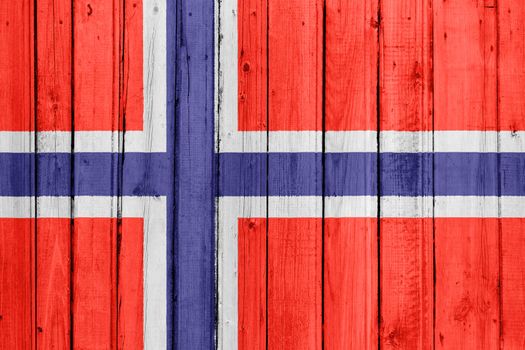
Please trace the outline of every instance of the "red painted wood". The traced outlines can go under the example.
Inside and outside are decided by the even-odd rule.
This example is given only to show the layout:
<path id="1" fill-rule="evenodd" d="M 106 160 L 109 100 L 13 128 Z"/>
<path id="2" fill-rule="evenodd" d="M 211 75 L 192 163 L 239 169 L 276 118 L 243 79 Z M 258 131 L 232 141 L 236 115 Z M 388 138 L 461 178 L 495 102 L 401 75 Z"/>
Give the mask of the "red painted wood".
<path id="1" fill-rule="evenodd" d="M 72 87 L 71 72 L 72 64 L 71 57 L 72 51 L 71 2 L 64 0 L 47 0 L 37 2 L 37 41 L 38 57 L 37 66 L 38 88 L 37 96 L 38 100 L 37 107 L 37 131 L 50 131 L 71 130 L 71 99 Z"/>
<path id="2" fill-rule="evenodd" d="M 36 269 L 36 303 L 37 347 L 46 349 L 61 348 L 69 348 L 70 344 L 70 219 L 38 219 L 38 220 Z"/>
<path id="3" fill-rule="evenodd" d="M 33 80 L 34 76 L 33 63 L 34 65 L 33 40 L 33 1 L 23 0 L 21 1 L 3 1 L 0 5 L 0 48 L 0 75 L 2 79 L 0 86 L 0 106 L 2 113 L 0 120 L 0 130 L 19 131 L 26 131 L 34 128 L 34 84 Z"/>
<path id="4" fill-rule="evenodd" d="M 499 335 L 499 308 L 498 285 L 499 263 L 498 234 L 499 227 L 497 219 L 464 218 L 458 219 L 443 219 L 435 218 L 436 251 L 436 297 L 435 344 L 438 349 L 493 349 L 498 348 L 500 342 Z"/>
<path id="5" fill-rule="evenodd" d="M 321 317 L 322 301 L 321 297 L 322 285 L 322 256 L 321 219 L 281 219 L 271 218 L 268 225 L 268 347 L 272 349 L 320 349 L 322 339 L 322 322 Z"/>
<path id="6" fill-rule="evenodd" d="M 0 284 L 2 288 L 0 295 L 0 349 L 29 349 L 33 346 L 34 332 L 34 287 L 33 283 L 34 279 L 34 220 L 28 219 L 0 219 Z"/>
<path id="7" fill-rule="evenodd" d="M 238 244 L 238 340 L 238 346 L 240 350 L 262 349 L 266 349 L 266 223 L 266 219 L 239 219 L 238 224 L 239 229 Z"/>
<path id="8" fill-rule="evenodd" d="M 435 113 L 434 126 L 435 130 L 497 130 L 496 101 L 496 9 L 494 0 L 479 0 L 466 2 L 440 1 L 434 4 L 434 83 Z"/>
<path id="9" fill-rule="evenodd" d="M 73 269 L 72 273 L 73 287 L 73 303 L 72 307 L 73 327 L 73 347 L 81 349 L 112 349 L 116 348 L 117 292 L 116 259 L 117 255 L 117 222 L 113 219 L 76 219 L 74 227 L 73 248 Z"/>
<path id="10" fill-rule="evenodd" d="M 325 112 L 326 131 L 337 130 L 377 130 L 376 102 L 378 51 L 378 23 L 377 19 L 378 7 L 378 0 L 354 1 L 326 0 L 326 18 L 325 43 L 326 47 Z"/>
<path id="11" fill-rule="evenodd" d="M 118 338 L 118 349 L 144 349 L 144 281 L 144 263 L 143 259 L 144 251 L 144 219 L 126 218 L 122 220 L 121 231 L 119 232 L 118 269 Z"/>
<path id="12" fill-rule="evenodd" d="M 377 349 L 377 329 L 377 220 L 360 218 L 325 218 L 324 286 L 324 343 L 325 349 Z"/>
<path id="13" fill-rule="evenodd" d="M 126 130 L 143 130 L 143 50 L 142 27 L 142 1 L 138 0 L 127 2 L 125 8 L 120 0 L 105 1 L 101 0 L 80 0 L 75 2 L 74 46 L 75 98 L 75 131 L 98 130 L 114 131 L 123 128 L 124 116 Z"/>
<path id="14" fill-rule="evenodd" d="M 323 0 L 281 0 L 269 2 L 268 16 L 269 26 L 268 32 L 269 68 L 269 122 L 268 129 L 273 130 L 322 130 L 322 68 Z"/>
<path id="15" fill-rule="evenodd" d="M 500 130 L 525 131 L 525 100 L 523 96 L 525 85 L 525 43 L 523 39 L 525 32 L 525 3 L 508 0 L 499 0 L 498 5 L 498 101 L 498 121 Z M 500 256 L 501 300 L 501 337 L 502 349 L 516 349 L 525 347 L 525 334 L 523 330 L 525 326 L 525 293 L 525 277 L 524 244 L 525 223 L 524 219 L 516 219 L 512 220 L 501 220 L 500 228 L 501 246 Z"/>
<path id="16" fill-rule="evenodd" d="M 431 349 L 433 345 L 433 231 L 432 222 L 425 219 L 382 219 L 380 230 L 380 289 L 381 349 Z M 380 39 L 381 64 L 380 68 L 380 132 L 389 130 L 404 131 L 423 131 L 432 130 L 432 2 L 411 0 L 383 0 L 381 4 L 381 19 L 382 27 Z M 420 187 L 426 188 L 426 184 L 431 183 L 431 169 L 427 169 L 431 164 L 420 162 L 418 171 Z M 432 151 L 431 140 L 423 138 L 410 145 L 404 145 L 413 152 Z M 399 162 L 388 176 L 396 177 L 406 171 L 405 165 Z M 413 210 L 428 211 L 422 203 Z M 424 192 L 422 188 L 417 193 Z"/>
<path id="17" fill-rule="evenodd" d="M 267 67 L 267 44 L 266 40 L 267 34 L 267 0 L 238 0 L 238 81 L 238 130 L 254 130 L 265 131 L 267 128 L 267 76 L 268 72 Z"/>
<path id="18" fill-rule="evenodd" d="M 144 71 L 143 16 L 143 0 L 133 0 L 131 1 L 125 1 L 122 11 L 124 15 L 123 34 L 123 45 L 120 49 L 122 53 L 120 84 L 120 93 L 121 97 L 120 101 L 121 109 L 120 114 L 122 119 L 125 119 L 125 130 L 144 130 Z M 120 128 L 124 128 L 123 124 Z"/>
<path id="19" fill-rule="evenodd" d="M 380 279 L 381 283 L 381 348 L 390 349 L 433 349 L 433 267 L 432 236 L 433 230 L 432 219 L 399 219 L 381 219 L 381 241 L 380 245 L 381 261 Z"/>
<path id="20" fill-rule="evenodd" d="M 75 130 L 118 130 L 119 71 L 120 33 L 119 0 L 106 1 L 102 0 L 81 0 L 74 2 L 74 76 L 75 104 L 74 108 L 75 118 Z M 97 116 L 96 120 L 93 116 Z"/>
<path id="21" fill-rule="evenodd" d="M 523 253 L 525 238 L 525 219 L 503 219 L 500 221 L 501 239 L 501 294 L 502 340 L 502 348 L 507 349 L 518 349 L 525 347 L 525 334 L 523 330 L 525 327 L 525 314 L 521 311 L 525 310 L 525 258 Z"/>
<path id="22" fill-rule="evenodd" d="M 436 219 L 435 228 L 436 289 L 435 294 L 435 346 L 442 349 L 459 348 L 493 349 L 499 347 L 499 297 L 498 292 L 499 258 L 499 230 L 497 221 L 477 219 L 447 220 Z M 434 2 L 434 101 L 435 111 L 434 124 L 436 130 L 498 130 L 496 67 L 496 7 L 494 1 L 456 2 Z M 487 175 L 480 172 L 470 181 L 483 184 Z M 497 151 L 496 145 L 487 145 L 487 150 Z M 496 172 L 489 177 L 499 177 Z"/>
<path id="23" fill-rule="evenodd" d="M 499 34 L 497 50 L 498 50 L 498 94 L 499 102 L 498 106 L 499 110 L 498 121 L 500 130 L 509 130 L 514 131 L 525 130 L 525 100 L 522 93 L 525 83 L 525 45 L 522 39 L 525 32 L 525 5 L 522 1 L 504 0 L 498 0 L 498 30 Z"/>

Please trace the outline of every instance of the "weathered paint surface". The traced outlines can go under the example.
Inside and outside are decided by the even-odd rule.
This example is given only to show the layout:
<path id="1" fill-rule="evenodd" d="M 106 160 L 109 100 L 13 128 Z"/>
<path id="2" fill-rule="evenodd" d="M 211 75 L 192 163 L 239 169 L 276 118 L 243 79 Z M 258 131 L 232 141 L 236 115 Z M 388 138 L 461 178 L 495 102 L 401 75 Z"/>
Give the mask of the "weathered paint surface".
<path id="1" fill-rule="evenodd" d="M 223 349 L 514 349 L 523 347 L 525 318 L 523 243 L 525 220 L 525 60 L 525 6 L 518 0 L 435 1 L 422 0 L 110 0 L 24 0 L 0 4 L 0 107 L 3 112 L 0 123 L 0 348 Z"/>

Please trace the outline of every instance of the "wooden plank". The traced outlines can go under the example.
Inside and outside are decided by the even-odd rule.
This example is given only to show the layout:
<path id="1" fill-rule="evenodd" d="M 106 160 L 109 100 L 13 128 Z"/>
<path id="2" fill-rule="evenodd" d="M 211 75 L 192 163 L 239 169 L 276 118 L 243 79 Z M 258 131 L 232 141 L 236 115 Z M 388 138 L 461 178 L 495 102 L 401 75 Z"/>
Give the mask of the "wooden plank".
<path id="1" fill-rule="evenodd" d="M 39 218 L 37 224 L 36 283 L 36 323 L 37 327 L 36 338 L 37 346 L 50 349 L 54 346 L 69 347 L 70 341 L 70 241 L 70 219 L 47 219 Z"/>
<path id="2" fill-rule="evenodd" d="M 378 49 L 378 0 L 373 0 L 350 2 L 339 0 L 326 0 L 326 6 L 325 53 L 326 57 L 325 76 L 325 122 L 327 131 L 338 131 L 357 130 L 376 131 L 377 127 L 376 104 Z"/>
<path id="3" fill-rule="evenodd" d="M 324 225 L 325 229 L 324 278 L 324 321 L 325 327 L 324 343 L 326 349 L 341 349 L 345 348 L 376 349 L 378 341 L 377 326 L 377 261 L 377 220 L 370 218 L 326 218 Z"/>
<path id="4" fill-rule="evenodd" d="M 35 203 L 31 198 L 25 197 L 19 206 L 11 207 L 4 204 L 0 205 L 0 267 L 0 282 L 2 289 L 0 296 L 0 347 L 8 349 L 15 348 L 35 348 L 35 330 L 35 229 L 34 214 Z M 34 30 L 33 23 L 34 13 L 33 2 L 29 1 L 3 2 L 0 6 L 0 72 L 3 82 L 0 88 L 0 107 L 3 111 L 0 120 L 0 145 L 3 152 L 23 152 L 28 153 L 34 150 L 34 140 L 31 132 L 34 128 Z M 31 175 L 35 169 L 34 158 L 28 154 L 21 159 L 11 154 L 2 154 L 3 169 L 2 178 L 2 196 L 27 196 L 34 191 L 34 180 Z M 5 213 L 15 214 L 6 217 Z M 14 131 L 22 133 L 8 133 Z"/>
<path id="5" fill-rule="evenodd" d="M 117 221 L 113 219 L 80 219 L 75 219 L 73 242 L 73 269 L 72 273 L 73 287 L 73 303 L 72 307 L 73 321 L 73 347 L 78 348 L 116 348 L 117 341 L 116 337 L 117 333 L 116 325 L 117 315 L 117 300 L 116 251 Z"/>
<path id="6" fill-rule="evenodd" d="M 377 150 L 376 134 L 377 125 L 378 19 L 378 1 L 351 2 L 335 0 L 327 0 L 326 5 L 325 54 L 325 147 L 331 152 L 346 152 L 349 145 L 354 145 L 356 149 Z M 377 348 L 378 333 L 377 296 L 378 269 L 377 262 L 377 220 L 358 218 L 345 219 L 325 218 L 324 223 L 324 333 L 324 347 L 328 349 L 350 348 L 371 349 Z M 333 161 L 324 170 L 325 174 L 335 173 L 341 175 L 342 180 L 333 184 L 325 180 L 324 195 L 330 195 L 330 189 L 343 194 L 341 188 L 351 176 L 341 162 Z M 366 200 L 365 211 L 369 213 L 376 212 L 375 204 Z M 342 218 L 345 208 L 341 205 L 331 215 Z M 366 167 L 362 169 L 367 179 L 376 176 Z M 358 133 L 364 131 L 365 138 L 355 137 Z M 324 159 L 329 159 L 335 155 L 326 154 Z M 357 131 L 357 133 L 341 133 L 342 131 Z"/>
<path id="7" fill-rule="evenodd" d="M 280 219 L 270 218 L 268 232 L 268 348 L 288 349 L 292 348 L 303 349 L 317 349 L 322 347 L 322 321 L 321 317 L 322 299 L 321 287 L 322 251 L 322 220 L 318 218 Z"/>
<path id="8" fill-rule="evenodd" d="M 37 101 L 37 123 L 36 132 L 38 136 L 37 151 L 60 152 L 71 150 L 70 137 L 64 138 L 69 144 L 61 145 L 61 132 L 71 130 L 72 120 L 71 98 L 72 94 L 71 56 L 72 52 L 72 22 L 71 4 L 67 1 L 50 0 L 37 3 L 37 71 L 38 82 Z M 66 348 L 70 346 L 70 272 L 71 224 L 69 219 L 39 219 L 37 223 L 36 280 L 36 324 L 37 328 L 36 343 L 38 347 L 51 347 L 56 346 Z M 71 161 L 63 162 L 59 160 L 64 155 L 53 155 L 37 160 L 37 174 L 42 174 L 50 185 L 44 191 L 37 185 L 37 196 L 45 195 L 47 191 L 56 194 L 69 190 L 60 187 L 65 183 L 60 178 L 70 178 Z M 63 208 L 58 199 L 54 198 L 43 205 L 51 206 L 52 216 L 59 218 L 69 217 L 71 206 Z M 44 208 L 39 200 L 37 200 L 37 213 L 51 208 Z"/>
<path id="9" fill-rule="evenodd" d="M 80 139 L 80 131 L 100 130 L 114 132 L 119 130 L 123 122 L 120 112 L 121 68 L 121 42 L 122 8 L 119 0 L 109 1 L 75 1 L 74 8 L 74 113 L 75 145 Z M 105 219 L 76 219 L 74 226 L 72 259 L 73 263 L 72 280 L 72 292 L 73 296 L 72 315 L 73 347 L 104 348 L 115 348 L 118 342 L 117 309 L 118 286 L 117 281 L 117 221 Z M 114 188 L 114 184 L 121 184 L 121 164 L 116 157 L 112 157 L 110 172 L 100 173 L 100 183 L 104 183 L 115 192 L 106 195 L 120 195 L 119 187 Z M 75 164 L 75 188 L 79 187 L 84 180 L 77 174 L 102 165 L 87 162 L 83 164 Z M 91 139 L 92 143 L 108 142 L 113 153 L 121 150 L 120 137 L 114 138 L 111 134 L 103 139 Z M 118 212 L 118 200 L 114 200 L 102 209 L 109 213 Z"/>
<path id="10" fill-rule="evenodd" d="M 266 250 L 266 225 L 267 221 L 264 219 L 239 219 L 238 258 L 238 274 L 239 278 L 238 285 L 239 295 L 238 308 L 239 306 L 238 323 L 238 348 L 246 350 L 251 349 L 266 349 L 266 297 L 267 299 L 266 286 L 267 275 L 266 268 L 267 257 Z"/>
<path id="11" fill-rule="evenodd" d="M 33 114 L 34 102 L 33 37 L 33 2 L 27 0 L 16 3 L 12 2 L 3 2 L 0 6 L 0 35 L 3 39 L 0 44 L 0 73 L 4 82 L 0 88 L 0 105 L 3 111 L 3 116 L 0 120 L 0 131 L 26 131 L 34 129 L 34 119 Z"/>
<path id="12" fill-rule="evenodd" d="M 122 220 L 120 232 L 118 234 L 118 278 L 117 282 L 118 286 L 118 311 L 117 315 L 118 323 L 118 348 L 123 349 L 144 349 L 144 263 L 143 259 L 144 251 L 144 219 L 140 218 L 127 218 Z"/>
<path id="13" fill-rule="evenodd" d="M 525 102 L 522 92 L 525 86 L 525 44 L 522 39 L 525 32 L 525 3 L 503 0 L 498 2 L 498 130 L 503 131 L 510 131 L 512 142 L 523 151 L 524 147 L 523 139 L 518 136 L 518 132 L 525 130 Z M 500 253 L 501 329 L 501 347 L 505 349 L 511 349 L 523 347 L 525 340 L 523 329 L 525 325 L 525 316 L 521 311 L 525 309 L 525 298 L 523 294 L 525 273 L 522 254 L 524 247 L 523 239 L 524 219 L 514 219 L 512 220 L 500 220 Z M 515 163 L 512 168 L 500 169 L 507 174 L 515 174 L 519 166 Z M 505 185 L 505 177 L 500 177 L 500 186 Z"/>
<path id="14" fill-rule="evenodd" d="M 253 130 L 266 131 L 267 127 L 267 56 L 267 0 L 238 0 L 238 96 L 239 112 L 238 130 Z"/>
<path id="15" fill-rule="evenodd" d="M 0 344 L 2 348 L 9 349 L 32 348 L 34 337 L 33 301 L 34 257 L 32 251 L 34 244 L 34 219 L 1 218 L 0 223 L 0 276 L 0 282 L 2 286 L 2 292 L 0 296 Z M 27 212 L 20 214 L 24 217 L 30 209 L 28 205 L 23 207 Z"/>
<path id="16" fill-rule="evenodd" d="M 214 203 L 215 189 L 212 185 L 216 175 L 214 171 L 214 110 L 214 2 L 201 0 L 178 0 L 174 5 L 170 5 L 170 1 L 166 1 L 166 8 L 172 12 L 176 25 L 170 31 L 175 34 L 173 45 L 167 48 L 174 53 L 175 78 L 177 82 L 173 98 L 176 118 L 174 139 L 176 152 L 175 170 L 177 174 L 175 200 L 175 211 L 173 220 L 175 227 L 174 241 L 176 252 L 174 259 L 175 277 L 173 284 L 176 294 L 172 335 L 175 348 L 213 348 L 215 340 L 215 277 L 214 250 L 215 246 L 214 225 Z M 169 114 L 165 117 L 169 120 L 173 118 Z"/>
<path id="17" fill-rule="evenodd" d="M 118 130 L 122 122 L 119 118 L 120 81 L 121 37 L 121 17 L 120 0 L 105 1 L 101 0 L 80 0 L 74 2 L 74 91 L 75 95 L 74 104 L 74 127 L 76 131 L 97 130 L 104 130 L 109 131 Z"/>
<path id="18" fill-rule="evenodd" d="M 257 278 L 261 272 L 266 276 L 266 257 L 261 254 L 252 258 L 253 264 L 245 264 L 245 249 L 255 250 L 263 241 L 265 250 L 267 229 L 266 186 L 267 156 L 261 153 L 267 150 L 267 105 L 266 33 L 267 1 L 237 0 L 217 1 L 217 13 L 218 42 L 216 80 L 217 85 L 216 100 L 218 108 L 215 124 L 216 140 L 215 149 L 218 154 L 218 196 L 229 196 L 218 200 L 216 207 L 218 282 L 218 314 L 217 345 L 219 349 L 238 349 L 266 348 L 266 277 L 262 289 L 256 292 L 257 284 L 248 289 L 246 282 Z M 255 188 L 255 200 L 251 201 L 250 184 Z M 261 131 L 250 134 L 238 132 L 245 129 Z M 257 263 L 264 263 L 264 271 L 259 271 Z M 236 152 L 257 152 L 242 155 Z M 252 164 L 248 170 L 244 165 L 248 163 Z M 247 275 L 251 272 L 256 275 Z"/>
<path id="19" fill-rule="evenodd" d="M 496 221 L 479 219 L 435 220 L 435 253 L 436 275 L 435 298 L 435 344 L 437 348 L 495 348 L 499 346 L 500 313 L 498 289 L 499 277 L 499 229 Z M 458 2 L 434 2 L 434 62 L 435 130 L 476 130 L 484 132 L 498 129 L 496 67 L 496 7 L 494 1 Z M 497 185 L 498 169 L 488 168 L 480 156 L 473 166 L 479 170 L 472 174 L 471 183 Z M 490 152 L 498 152 L 498 144 L 482 137 L 483 149 Z M 447 174 L 436 167 L 435 171 L 441 182 L 448 183 Z M 489 197 L 481 198 L 483 206 L 490 206 Z M 489 194 L 498 193 L 498 189 L 485 187 Z"/>
<path id="20" fill-rule="evenodd" d="M 286 1 L 270 1 L 268 8 L 268 44 L 269 56 L 268 60 L 269 78 L 269 130 L 322 130 L 323 86 L 322 82 L 323 62 L 323 0 L 288 0 Z"/>
<path id="21" fill-rule="evenodd" d="M 522 347 L 525 342 L 525 336 L 523 333 L 523 328 L 525 324 L 525 318 L 521 310 L 525 309 L 525 298 L 523 294 L 524 287 L 525 273 L 523 267 L 525 263 L 522 252 L 525 228 L 525 220 L 521 218 L 505 219 L 500 220 L 501 240 L 501 314 L 502 319 L 501 332 L 502 339 L 501 340 L 502 348 L 507 349 L 513 349 Z"/>
<path id="22" fill-rule="evenodd" d="M 432 5 L 430 1 L 398 0 L 386 0 L 381 2 L 380 71 L 380 151 L 391 146 L 399 146 L 406 152 L 414 152 L 417 158 L 414 170 L 397 158 L 391 163 L 387 161 L 380 163 L 380 182 L 382 178 L 397 178 L 399 187 L 392 190 L 403 193 L 407 180 L 414 184 L 414 196 L 432 196 L 429 185 L 432 181 L 432 164 L 416 154 L 432 151 L 431 134 L 423 133 L 409 141 L 384 137 L 391 131 L 409 132 L 413 131 L 424 132 L 432 129 Z M 431 220 L 415 219 L 428 210 L 431 202 L 419 200 L 409 215 L 412 219 L 381 219 L 380 232 L 380 292 L 381 348 L 390 349 L 400 348 L 421 349 L 433 348 L 433 229 Z M 387 210 L 402 208 L 401 202 L 382 202 L 380 216 L 382 216 L 386 205 L 393 206 Z M 381 189 L 381 194 L 387 194 Z"/>

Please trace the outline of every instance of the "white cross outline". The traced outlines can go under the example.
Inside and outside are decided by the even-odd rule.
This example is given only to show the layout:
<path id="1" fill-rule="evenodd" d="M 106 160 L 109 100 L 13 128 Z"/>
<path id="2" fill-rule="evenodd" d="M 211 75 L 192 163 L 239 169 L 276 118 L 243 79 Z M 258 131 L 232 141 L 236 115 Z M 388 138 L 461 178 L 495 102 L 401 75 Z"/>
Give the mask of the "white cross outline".
<path id="1" fill-rule="evenodd" d="M 167 34 L 167 0 L 143 0 L 143 91 L 144 98 L 143 131 L 74 131 L 75 152 L 118 152 L 125 144 L 125 152 L 167 152 L 167 109 Z M 20 132 L 0 131 L 0 153 L 33 153 L 35 149 L 35 132 L 24 131 Z M 44 131 L 37 133 L 37 149 L 39 153 L 71 153 L 71 131 Z"/>
<path id="2" fill-rule="evenodd" d="M 73 203 L 74 211 L 74 218 L 142 218 L 144 223 L 143 231 L 144 235 L 144 253 L 143 257 L 144 295 L 143 303 L 144 307 L 144 349 L 167 349 L 167 222 L 167 210 L 166 197 L 104 197 L 76 196 Z M 37 218 L 71 218 L 71 197 L 37 197 L 37 204 L 34 197 L 0 197 L 0 218 L 35 218 L 35 203 L 38 207 Z M 117 214 L 117 203 L 120 199 L 121 215 Z"/>

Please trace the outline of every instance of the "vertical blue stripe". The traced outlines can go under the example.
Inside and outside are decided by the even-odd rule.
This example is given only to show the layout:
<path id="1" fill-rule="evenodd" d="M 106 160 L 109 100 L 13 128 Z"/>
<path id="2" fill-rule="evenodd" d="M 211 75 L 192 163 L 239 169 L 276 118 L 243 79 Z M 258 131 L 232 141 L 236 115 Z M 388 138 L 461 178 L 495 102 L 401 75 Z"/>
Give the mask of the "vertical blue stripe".
<path id="1" fill-rule="evenodd" d="M 176 349 L 213 349 L 214 345 L 215 302 L 214 283 L 214 197 L 215 191 L 214 158 L 214 0 L 176 0 L 176 94 L 175 99 L 176 141 L 175 240 L 176 253 L 175 260 L 175 293 L 174 341 Z"/>

